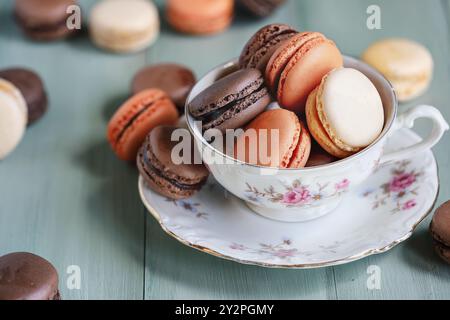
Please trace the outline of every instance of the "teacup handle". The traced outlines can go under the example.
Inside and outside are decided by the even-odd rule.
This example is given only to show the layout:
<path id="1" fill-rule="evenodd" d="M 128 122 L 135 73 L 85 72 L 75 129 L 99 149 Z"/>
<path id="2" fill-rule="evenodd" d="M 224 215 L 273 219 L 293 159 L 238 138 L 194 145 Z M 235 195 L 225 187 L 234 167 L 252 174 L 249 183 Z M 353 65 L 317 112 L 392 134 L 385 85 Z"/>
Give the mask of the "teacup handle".
<path id="1" fill-rule="evenodd" d="M 416 119 L 421 118 L 429 118 L 433 123 L 433 127 L 430 135 L 422 141 L 412 146 L 384 154 L 380 160 L 381 164 L 393 161 L 404 159 L 413 154 L 421 152 L 430 149 L 439 142 L 446 130 L 449 130 L 449 125 L 443 117 L 440 111 L 434 107 L 427 105 L 421 105 L 410 109 L 399 115 L 396 120 L 392 132 L 396 131 L 402 128 L 412 128 Z"/>

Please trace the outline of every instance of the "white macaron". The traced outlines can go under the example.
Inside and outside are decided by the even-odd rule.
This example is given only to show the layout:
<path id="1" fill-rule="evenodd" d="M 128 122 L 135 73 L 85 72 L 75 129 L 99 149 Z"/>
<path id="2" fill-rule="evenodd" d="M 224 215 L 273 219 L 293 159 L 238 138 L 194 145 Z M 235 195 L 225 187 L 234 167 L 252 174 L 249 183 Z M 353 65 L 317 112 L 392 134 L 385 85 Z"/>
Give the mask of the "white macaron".
<path id="1" fill-rule="evenodd" d="M 27 123 L 28 113 L 26 103 L 24 98 L 18 89 L 11 83 L 3 79 L 0 79 L 0 159 L 3 159 L 11 153 L 17 146 L 20 142 L 25 132 Z"/>
<path id="2" fill-rule="evenodd" d="M 101 48 L 115 52 L 121 53 L 134 52 L 142 50 L 153 44 L 159 35 L 160 25 L 158 10 L 151 0 L 104 0 L 96 4 L 92 10 L 90 16 L 89 26 L 91 38 L 94 43 Z"/>
<path id="3" fill-rule="evenodd" d="M 329 73 L 323 80 L 318 93 L 318 99 L 319 103 L 317 107 L 318 114 L 324 128 L 335 144 L 341 149 L 352 152 L 357 151 L 369 145 L 377 139 L 383 129 L 384 123 L 384 111 L 381 98 L 374 84 L 362 73 L 356 69 L 348 68 L 340 68 Z"/>

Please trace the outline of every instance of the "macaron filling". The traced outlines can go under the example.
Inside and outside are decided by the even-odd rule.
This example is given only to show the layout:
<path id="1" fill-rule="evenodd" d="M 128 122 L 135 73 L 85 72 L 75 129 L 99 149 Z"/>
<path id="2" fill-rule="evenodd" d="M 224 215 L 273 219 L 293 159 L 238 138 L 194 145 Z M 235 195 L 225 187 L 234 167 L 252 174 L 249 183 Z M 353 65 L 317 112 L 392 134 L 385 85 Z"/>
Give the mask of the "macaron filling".
<path id="1" fill-rule="evenodd" d="M 205 122 L 202 129 L 207 130 L 216 127 L 233 117 L 257 102 L 264 97 L 268 96 L 268 92 L 267 88 L 263 87 L 258 91 L 253 93 L 248 96 L 238 100 L 232 102 L 220 109 L 214 111 L 203 116 L 201 120 Z"/>
<path id="2" fill-rule="evenodd" d="M 135 121 L 151 107 L 158 102 L 166 98 L 162 97 L 145 104 L 144 104 L 139 112 L 138 112 L 129 119 L 117 136 L 115 140 L 116 145 L 117 144 L 125 134 L 128 129 L 132 126 Z"/>

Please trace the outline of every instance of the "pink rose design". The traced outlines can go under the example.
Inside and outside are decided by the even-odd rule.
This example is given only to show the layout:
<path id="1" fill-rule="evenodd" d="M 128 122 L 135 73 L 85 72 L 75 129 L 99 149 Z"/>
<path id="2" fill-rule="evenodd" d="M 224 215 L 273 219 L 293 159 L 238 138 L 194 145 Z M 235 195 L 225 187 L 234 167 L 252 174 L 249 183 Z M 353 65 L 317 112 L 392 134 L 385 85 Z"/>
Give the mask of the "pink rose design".
<path id="1" fill-rule="evenodd" d="M 340 191 L 348 188 L 350 184 L 350 181 L 347 179 L 345 179 L 341 182 L 336 184 L 335 186 L 336 190 Z"/>
<path id="2" fill-rule="evenodd" d="M 283 197 L 283 202 L 287 204 L 295 204 L 304 203 L 308 201 L 311 197 L 310 191 L 305 188 L 297 188 L 292 191 L 287 192 Z"/>
<path id="3" fill-rule="evenodd" d="M 415 200 L 413 200 L 415 199 L 407 201 L 405 204 L 403 204 L 402 210 L 409 210 L 415 207 L 416 207 L 417 204 Z"/>
<path id="4" fill-rule="evenodd" d="M 389 187 L 389 191 L 392 192 L 402 192 L 416 182 L 416 177 L 414 174 L 408 173 L 404 173 L 394 177 L 392 181 L 390 182 Z"/>

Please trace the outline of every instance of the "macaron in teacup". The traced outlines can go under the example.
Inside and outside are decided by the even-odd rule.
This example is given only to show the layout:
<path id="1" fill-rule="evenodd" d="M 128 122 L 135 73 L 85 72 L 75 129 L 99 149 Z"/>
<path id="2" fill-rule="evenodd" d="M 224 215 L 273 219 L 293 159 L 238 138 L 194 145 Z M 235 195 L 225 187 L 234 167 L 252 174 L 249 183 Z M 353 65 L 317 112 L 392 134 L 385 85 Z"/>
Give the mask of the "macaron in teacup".
<path id="1" fill-rule="evenodd" d="M 384 111 L 381 98 L 374 84 L 360 71 L 350 68 L 341 68 L 334 70 L 324 77 L 320 85 L 309 95 L 306 107 L 306 114 L 308 126 L 312 135 L 322 148 L 332 155 L 338 158 L 345 158 L 360 151 L 375 141 L 382 131 L 384 124 Z"/>

